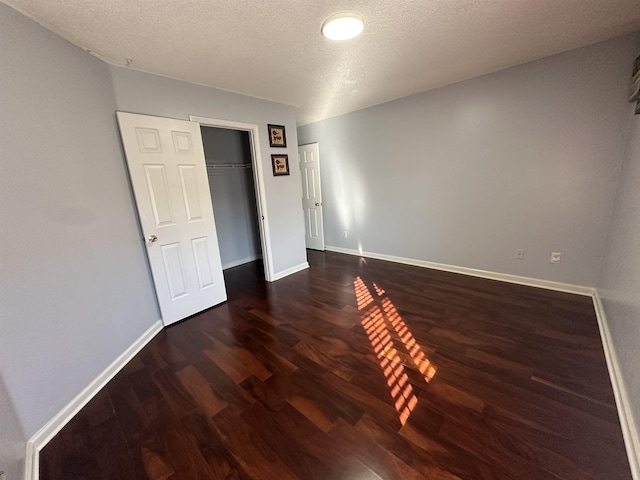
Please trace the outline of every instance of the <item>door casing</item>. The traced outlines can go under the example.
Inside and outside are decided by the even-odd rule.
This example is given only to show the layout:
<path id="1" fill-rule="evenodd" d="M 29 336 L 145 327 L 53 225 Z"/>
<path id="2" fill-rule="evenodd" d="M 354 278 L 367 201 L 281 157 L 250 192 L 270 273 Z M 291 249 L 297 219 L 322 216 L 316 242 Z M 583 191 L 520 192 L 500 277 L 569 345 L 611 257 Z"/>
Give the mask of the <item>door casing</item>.
<path id="1" fill-rule="evenodd" d="M 194 122 L 198 122 L 201 126 L 223 128 L 248 132 L 250 144 L 254 185 L 256 193 L 256 204 L 259 218 L 258 220 L 265 276 L 265 280 L 271 282 L 275 280 L 269 228 L 269 218 L 267 212 L 267 206 L 266 195 L 264 185 L 264 174 L 261 156 L 259 129 L 258 125 L 254 124 L 190 115 L 189 119 Z"/>

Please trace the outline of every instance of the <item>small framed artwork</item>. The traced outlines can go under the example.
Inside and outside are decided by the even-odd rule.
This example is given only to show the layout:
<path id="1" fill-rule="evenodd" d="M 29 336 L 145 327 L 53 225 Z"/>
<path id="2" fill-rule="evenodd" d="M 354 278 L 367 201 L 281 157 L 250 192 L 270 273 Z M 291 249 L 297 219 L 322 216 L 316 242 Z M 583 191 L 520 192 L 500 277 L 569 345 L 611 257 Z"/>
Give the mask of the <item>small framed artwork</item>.
<path id="1" fill-rule="evenodd" d="M 271 155 L 273 174 L 275 176 L 288 175 L 290 174 L 289 170 L 288 155 L 285 154 L 281 155 Z"/>
<path id="2" fill-rule="evenodd" d="M 276 125 L 268 124 L 269 137 L 270 147 L 286 147 L 286 140 L 285 127 L 281 125 Z"/>

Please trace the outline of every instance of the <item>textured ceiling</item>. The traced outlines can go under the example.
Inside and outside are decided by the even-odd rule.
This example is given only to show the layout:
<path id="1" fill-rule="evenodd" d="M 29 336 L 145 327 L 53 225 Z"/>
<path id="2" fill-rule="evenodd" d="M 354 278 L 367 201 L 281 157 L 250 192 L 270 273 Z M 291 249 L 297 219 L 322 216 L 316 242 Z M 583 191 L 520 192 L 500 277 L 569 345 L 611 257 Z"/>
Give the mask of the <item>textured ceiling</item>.
<path id="1" fill-rule="evenodd" d="M 110 63 L 130 68 L 298 106 L 298 123 L 304 124 L 342 114 L 634 31 L 640 30 L 640 0 L 628 0 L 292 0 L 1 0 L 47 28 Z M 365 30 L 360 37 L 341 43 L 326 40 L 320 34 L 320 25 L 327 16 L 344 11 L 357 11 L 365 17 Z"/>

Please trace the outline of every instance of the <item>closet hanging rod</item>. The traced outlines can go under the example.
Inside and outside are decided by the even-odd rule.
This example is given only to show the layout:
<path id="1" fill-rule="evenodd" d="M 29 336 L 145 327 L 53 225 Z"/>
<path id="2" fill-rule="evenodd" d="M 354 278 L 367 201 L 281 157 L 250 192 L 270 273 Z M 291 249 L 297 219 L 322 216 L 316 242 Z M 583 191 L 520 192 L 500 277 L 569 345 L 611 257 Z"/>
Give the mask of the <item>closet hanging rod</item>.
<path id="1" fill-rule="evenodd" d="M 207 164 L 206 167 L 209 168 L 215 168 L 213 169 L 219 168 L 244 169 L 251 168 L 253 164 L 249 163 L 246 163 L 248 164 Z"/>

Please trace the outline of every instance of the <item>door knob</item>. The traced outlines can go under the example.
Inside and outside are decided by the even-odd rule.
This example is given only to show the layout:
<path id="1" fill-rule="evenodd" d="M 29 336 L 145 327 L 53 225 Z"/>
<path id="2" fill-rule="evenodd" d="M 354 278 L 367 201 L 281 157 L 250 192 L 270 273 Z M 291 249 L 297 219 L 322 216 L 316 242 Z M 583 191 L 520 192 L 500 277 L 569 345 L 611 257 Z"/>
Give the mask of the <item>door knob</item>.
<path id="1" fill-rule="evenodd" d="M 317 202 L 316 201 L 315 206 L 321 206 L 321 203 Z"/>
<path id="2" fill-rule="evenodd" d="M 151 235 L 148 237 L 148 241 L 152 243 L 156 242 L 158 239 L 159 238 L 155 235 Z"/>

